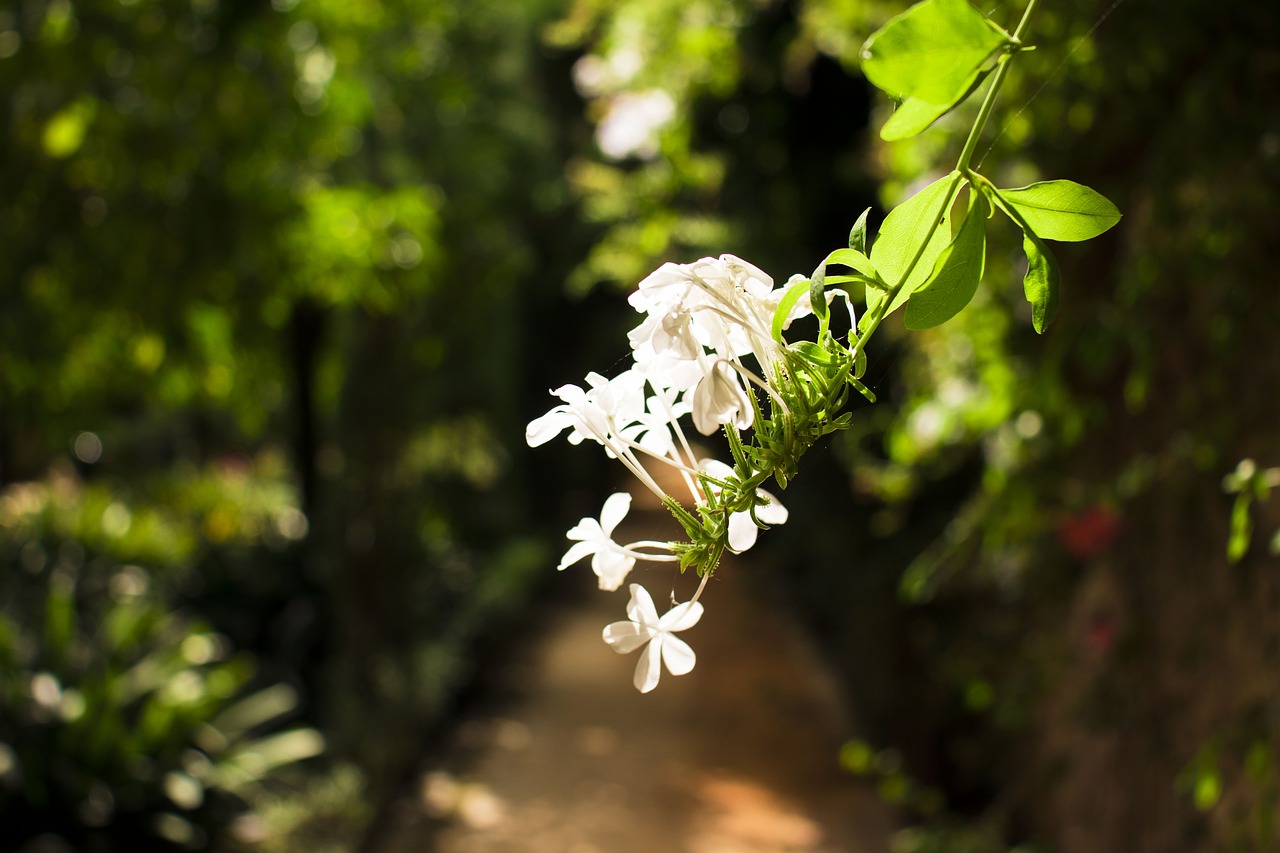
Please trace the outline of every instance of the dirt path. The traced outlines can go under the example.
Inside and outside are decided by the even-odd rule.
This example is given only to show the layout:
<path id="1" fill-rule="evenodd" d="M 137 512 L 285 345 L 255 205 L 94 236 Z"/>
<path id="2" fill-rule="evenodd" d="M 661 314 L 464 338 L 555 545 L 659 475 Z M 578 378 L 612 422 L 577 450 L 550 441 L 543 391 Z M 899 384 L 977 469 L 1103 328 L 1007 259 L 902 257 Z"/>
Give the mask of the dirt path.
<path id="1" fill-rule="evenodd" d="M 789 622 L 770 608 L 767 592 L 750 587 L 733 565 L 723 566 L 703 596 L 707 612 L 698 625 L 682 634 L 699 655 L 696 670 L 678 679 L 665 672 L 656 691 L 642 696 L 630 685 L 637 654 L 618 656 L 600 640 L 603 625 L 624 618 L 627 589 L 585 597 L 512 664 L 508 702 L 463 724 L 443 760 L 422 778 L 420 799 L 405 804 L 383 853 L 832 853 L 879 853 L 889 849 L 889 819 L 875 795 L 837 767 L 837 750 L 848 729 L 836 698 L 812 653 Z M 662 610 L 671 582 L 669 574 L 640 575 Z M 581 565 L 561 576 L 566 587 L 595 580 Z M 675 578 L 681 601 L 692 593 L 694 578 Z"/>

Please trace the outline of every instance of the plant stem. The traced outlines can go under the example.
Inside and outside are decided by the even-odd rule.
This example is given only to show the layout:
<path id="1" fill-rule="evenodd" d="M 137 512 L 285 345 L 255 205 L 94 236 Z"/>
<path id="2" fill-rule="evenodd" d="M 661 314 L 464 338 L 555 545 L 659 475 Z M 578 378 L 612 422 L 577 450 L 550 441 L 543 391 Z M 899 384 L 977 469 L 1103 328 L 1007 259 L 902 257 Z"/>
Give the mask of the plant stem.
<path id="1" fill-rule="evenodd" d="M 942 204 L 933 218 L 932 226 L 918 245 L 911 259 L 897 281 L 877 304 L 870 317 L 867 327 L 858 337 L 850 352 L 851 361 L 856 359 L 859 352 L 887 314 L 894 300 L 914 271 L 928 245 L 958 193 L 963 175 L 958 171 L 952 173 L 950 186 Z"/>
<path id="2" fill-rule="evenodd" d="M 980 136 L 994 106 L 995 99 L 1003 83 L 1012 53 L 1005 53 L 998 59 L 998 65 L 979 112 L 957 162 L 956 170 L 966 175 L 969 173 L 970 162 Z M 1012 37 L 1017 42 L 1039 0 L 1030 0 Z"/>
<path id="3" fill-rule="evenodd" d="M 855 326 L 849 337 L 856 337 L 847 351 L 848 365 L 845 375 L 852 376 L 857 359 L 919 264 L 925 252 L 966 180 L 979 187 L 989 190 L 994 202 L 1002 208 L 1007 207 L 989 181 L 971 170 L 970 165 L 978 142 L 992 113 L 996 98 L 1004 82 L 1010 59 L 1021 47 L 1020 38 L 1039 0 L 1029 0 L 1021 18 L 1012 35 L 1012 46 L 998 58 L 996 68 L 978 113 L 967 137 L 949 181 L 944 200 L 934 214 L 930 227 L 916 248 L 909 262 L 893 284 L 882 292 L 882 298 L 864 319 L 866 324 L 859 335 Z M 771 476 L 777 465 L 770 465 L 764 470 L 754 472 L 733 489 L 724 489 L 719 497 L 724 508 L 725 530 L 723 536 L 727 538 L 727 521 L 733 507 L 746 502 L 747 506 L 753 505 L 758 486 Z M 697 600 L 714 569 L 725 543 L 722 537 L 698 568 L 702 581 L 692 600 Z M 726 427 L 735 461 L 739 468 L 749 470 L 740 441 L 736 442 L 736 433 Z M 790 413 L 786 406 L 765 383 L 757 383 L 769 393 L 775 406 L 781 406 L 785 417 L 789 419 Z M 1017 222 L 1025 226 L 1015 212 L 1011 212 Z M 788 429 L 787 444 L 792 437 Z M 827 330 L 824 322 L 822 332 Z"/>
<path id="4" fill-rule="evenodd" d="M 960 188 L 960 178 L 972 179 L 970 163 L 978 141 L 994 107 L 996 97 L 1003 83 L 1012 53 L 1005 53 L 997 60 L 998 65 L 977 116 L 958 159 L 952 183 L 943 205 L 934 219 L 932 227 L 921 241 L 907 267 L 870 316 L 867 326 L 857 338 L 850 350 L 850 357 L 855 359 L 890 308 L 894 299 L 914 270 Z M 1030 0 L 1012 36 L 1013 41 L 1018 42 L 1039 0 Z"/>

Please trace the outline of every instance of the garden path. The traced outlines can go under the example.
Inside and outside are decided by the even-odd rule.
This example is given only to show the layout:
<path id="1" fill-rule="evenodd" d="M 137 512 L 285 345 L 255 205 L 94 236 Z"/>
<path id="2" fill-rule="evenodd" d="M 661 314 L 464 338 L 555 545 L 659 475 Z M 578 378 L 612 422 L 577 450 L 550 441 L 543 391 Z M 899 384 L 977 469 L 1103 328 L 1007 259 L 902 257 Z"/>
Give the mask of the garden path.
<path id="1" fill-rule="evenodd" d="M 656 691 L 641 696 L 630 683 L 637 655 L 618 656 L 600 640 L 603 625 L 624 618 L 627 592 L 579 594 L 574 585 L 595 581 L 583 563 L 559 577 L 567 601 L 546 631 L 510 661 L 499 698 L 461 724 L 444 753 L 421 778 L 417 795 L 402 802 L 379 853 L 876 853 L 889 850 L 890 817 L 872 790 L 838 768 L 837 751 L 850 730 L 836 693 L 811 648 L 769 591 L 728 564 L 722 566 L 704 594 L 707 611 L 700 623 L 682 634 L 699 655 L 694 672 L 678 679 L 665 672 Z M 663 611 L 670 576 L 637 571 Z M 680 600 L 689 598 L 695 578 L 676 578 Z M 652 535 L 636 526 L 624 534 Z"/>

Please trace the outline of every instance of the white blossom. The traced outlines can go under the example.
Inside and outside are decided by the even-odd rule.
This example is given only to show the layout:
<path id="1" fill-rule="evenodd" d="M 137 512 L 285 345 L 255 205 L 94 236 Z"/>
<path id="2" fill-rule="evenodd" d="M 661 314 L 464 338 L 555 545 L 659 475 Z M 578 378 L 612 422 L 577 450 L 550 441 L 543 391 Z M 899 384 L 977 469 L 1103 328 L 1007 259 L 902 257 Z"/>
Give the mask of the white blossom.
<path id="1" fill-rule="evenodd" d="M 611 380 L 597 373 L 589 373 L 586 378 L 591 390 L 587 391 L 576 385 L 568 384 L 550 392 L 565 402 L 528 424 L 526 431 L 527 444 L 534 447 L 546 443 L 566 429 L 570 430 L 568 440 L 574 445 L 586 438 L 599 442 L 616 455 L 614 440 L 619 422 L 627 423 L 644 414 L 643 374 L 635 370 L 629 370 Z"/>
<path id="2" fill-rule="evenodd" d="M 696 655 L 687 643 L 673 634 L 696 625 L 704 612 L 701 603 L 694 601 L 677 604 L 660 618 L 648 592 L 638 584 L 631 584 L 629 588 L 631 596 L 627 608 L 628 621 L 614 622 L 603 629 L 603 640 L 618 653 L 627 654 L 645 645 L 636 668 L 633 682 L 641 693 L 648 693 L 657 686 L 663 663 L 673 676 L 685 675 L 695 667 Z"/>
<path id="3" fill-rule="evenodd" d="M 695 428 L 704 435 L 710 435 L 718 430 L 720 424 L 728 424 L 739 430 L 745 430 L 753 424 L 755 410 L 752 400 L 737 374 L 725 359 L 716 360 L 694 390 L 692 403 Z"/>
<path id="4" fill-rule="evenodd" d="M 676 420 L 691 410 L 691 405 L 677 399 L 677 394 L 670 390 L 663 390 L 647 399 L 646 412 L 621 431 L 623 437 L 638 444 L 651 453 L 657 456 L 677 457 L 678 453 L 674 432 Z"/>
<path id="5" fill-rule="evenodd" d="M 731 513 L 728 523 L 728 548 L 735 553 L 741 553 L 751 548 L 755 543 L 760 529 L 749 510 Z M 755 508 L 755 518 L 767 525 L 783 524 L 789 519 L 789 512 L 774 495 L 763 489 L 757 489 L 756 496 L 766 503 Z M 734 470 L 724 463 L 713 459 L 705 459 L 700 464 L 700 468 L 710 476 L 723 481 L 736 477 Z"/>
<path id="6" fill-rule="evenodd" d="M 616 543 L 611 536 L 615 528 L 627 514 L 631 503 L 631 496 L 626 493 L 614 493 L 605 502 L 599 519 L 585 518 L 567 532 L 567 538 L 576 541 L 563 556 L 557 568 L 562 570 L 588 556 L 592 557 L 592 569 L 599 579 L 599 589 L 611 591 L 617 589 L 635 565 L 637 556 L 627 548 Z"/>

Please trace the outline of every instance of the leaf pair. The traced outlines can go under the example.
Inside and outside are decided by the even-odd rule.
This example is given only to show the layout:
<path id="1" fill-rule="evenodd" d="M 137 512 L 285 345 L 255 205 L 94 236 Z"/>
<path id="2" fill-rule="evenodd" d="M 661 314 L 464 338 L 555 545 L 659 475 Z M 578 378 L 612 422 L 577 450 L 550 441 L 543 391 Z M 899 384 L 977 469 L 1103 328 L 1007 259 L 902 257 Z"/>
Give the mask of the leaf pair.
<path id="1" fill-rule="evenodd" d="M 1056 260 L 1044 240 L 1072 242 L 1088 240 L 1105 232 L 1120 220 L 1121 214 L 1109 200 L 1090 188 L 1068 180 L 1052 180 L 1014 189 L 998 189 L 984 180 L 981 185 L 994 204 L 1005 212 L 1023 232 L 1023 248 L 1028 260 L 1028 267 L 1024 279 L 1024 294 L 1032 307 L 1033 325 L 1037 333 L 1042 333 L 1054 317 L 1059 303 L 1060 278 Z"/>
<path id="2" fill-rule="evenodd" d="M 867 288 L 867 316 L 871 316 L 890 292 L 894 298 L 883 312 L 885 316 L 905 304 L 904 325 L 913 330 L 935 327 L 954 316 L 972 300 L 985 269 L 985 231 L 989 202 L 1007 214 L 1023 232 L 1028 269 L 1024 279 L 1024 292 L 1033 309 L 1033 327 L 1041 334 L 1056 313 L 1059 297 L 1059 275 L 1056 261 L 1044 241 L 1083 241 L 1104 233 L 1122 218 L 1113 203 L 1088 187 L 1064 180 L 1042 182 L 1015 189 L 1000 190 L 978 174 L 969 173 L 982 194 L 974 193 L 961 212 L 953 209 L 966 180 L 958 171 L 933 183 L 893 210 L 885 219 L 867 263 L 888 290 Z M 837 259 L 853 250 L 833 252 L 829 262 L 847 263 L 857 258 Z"/>
<path id="3" fill-rule="evenodd" d="M 863 71 L 868 80 L 902 103 L 880 132 L 885 141 L 904 139 L 919 133 L 966 98 L 990 71 L 1000 56 L 1020 45 L 1015 39 L 963 0 L 924 0 L 892 19 L 864 43 L 861 54 Z"/>
<path id="4" fill-rule="evenodd" d="M 883 311 L 883 315 L 888 315 L 906 303 L 915 291 L 929 279 L 938 259 L 951 241 L 951 207 L 962 182 L 960 173 L 953 173 L 929 185 L 890 212 L 882 224 L 871 251 L 870 260 L 881 279 L 888 287 L 888 292 L 868 288 L 866 296 L 867 310 L 865 316 L 872 316 L 889 293 L 893 294 L 892 302 Z"/>

